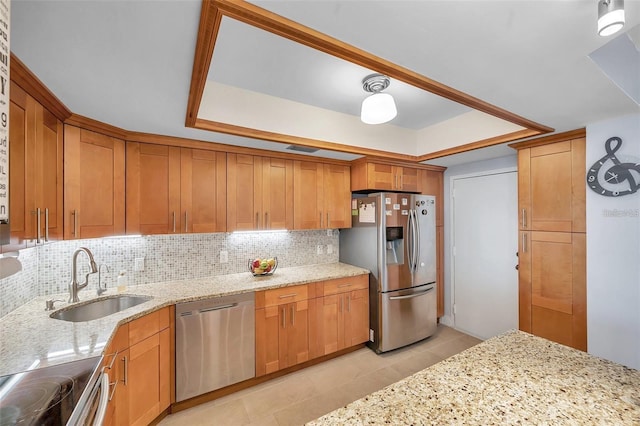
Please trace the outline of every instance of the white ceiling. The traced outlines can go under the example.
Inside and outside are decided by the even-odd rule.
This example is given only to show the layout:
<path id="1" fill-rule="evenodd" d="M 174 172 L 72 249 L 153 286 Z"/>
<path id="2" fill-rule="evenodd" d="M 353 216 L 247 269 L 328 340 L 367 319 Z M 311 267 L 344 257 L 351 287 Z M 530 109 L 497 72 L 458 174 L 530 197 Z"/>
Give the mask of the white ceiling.
<path id="1" fill-rule="evenodd" d="M 570 130 L 609 118 L 639 111 L 638 105 L 604 74 L 588 56 L 611 39 L 596 36 L 597 1 L 324 1 L 256 1 L 258 5 L 495 105 L 559 131 Z M 199 1 L 57 1 L 13 0 L 11 4 L 11 49 L 72 111 L 125 129 L 283 151 L 286 147 L 280 144 L 184 128 L 185 115 L 201 6 Z M 222 62 L 219 78 L 231 85 L 234 74 L 252 82 L 251 90 L 290 98 L 351 114 L 357 114 L 357 105 L 332 105 L 324 96 L 330 81 L 320 81 L 320 88 L 307 89 L 305 80 L 285 75 L 282 81 L 268 76 L 273 65 L 300 66 L 297 60 L 306 54 L 281 55 L 276 65 L 258 49 L 251 54 L 253 66 L 231 66 L 231 60 Z M 511 154 L 511 149 L 501 146 L 443 159 L 433 163 L 448 165 Z M 626 0 L 627 24 L 623 31 L 631 32 L 636 41 L 640 19 L 640 1 Z M 430 124 L 423 114 L 413 118 L 407 113 L 396 124 L 414 128 Z M 330 60 L 321 63 L 304 60 L 307 70 L 335 69 Z M 259 47 L 262 39 L 248 40 L 243 38 L 237 42 L 238 51 Z M 320 150 L 316 155 L 349 159 L 358 157 Z M 458 112 L 442 106 L 437 108 L 444 118 Z M 214 53 L 214 67 L 218 66 L 216 55 L 234 55 L 221 49 Z M 248 71 L 258 71 L 259 78 L 252 80 Z"/>

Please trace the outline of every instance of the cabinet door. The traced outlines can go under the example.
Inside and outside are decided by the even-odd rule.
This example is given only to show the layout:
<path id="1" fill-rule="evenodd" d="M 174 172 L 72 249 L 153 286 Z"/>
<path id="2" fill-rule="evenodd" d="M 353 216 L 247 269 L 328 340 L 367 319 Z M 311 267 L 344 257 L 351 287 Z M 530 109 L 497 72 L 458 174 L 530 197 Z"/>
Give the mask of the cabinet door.
<path id="1" fill-rule="evenodd" d="M 321 220 L 321 227 L 333 229 L 338 228 L 350 228 L 352 223 L 350 203 L 351 199 L 350 182 L 350 168 L 347 166 L 324 164 L 323 185 L 322 191 L 323 195 L 323 204 L 324 216 Z"/>
<path id="2" fill-rule="evenodd" d="M 520 229 L 539 231 L 575 232 L 585 232 L 585 186 L 584 182 L 585 168 L 585 153 L 584 138 L 565 141 L 520 150 L 518 163 L 519 171 L 519 189 Z"/>
<path id="3" fill-rule="evenodd" d="M 170 370 L 169 352 L 170 348 L 170 332 L 168 328 L 130 347 L 129 352 L 130 357 L 128 361 L 127 371 L 128 379 L 128 421 L 130 425 L 147 425 L 169 406 L 170 398 L 169 376 Z"/>
<path id="4" fill-rule="evenodd" d="M 285 367 L 289 367 L 309 360 L 309 306 L 308 299 L 279 306 L 282 318 L 282 328 L 279 337 L 280 354 L 281 364 Z"/>
<path id="5" fill-rule="evenodd" d="M 367 189 L 384 190 L 392 191 L 397 189 L 398 179 L 396 172 L 395 167 L 387 164 L 367 163 L 366 167 L 367 171 Z"/>
<path id="6" fill-rule="evenodd" d="M 277 371 L 283 367 L 280 362 L 279 343 L 279 331 L 281 327 L 281 320 L 279 312 L 279 306 L 276 305 L 258 309 L 256 309 L 255 322 L 256 320 L 256 377 L 257 377 Z"/>
<path id="7" fill-rule="evenodd" d="M 339 350 L 344 337 L 344 332 L 341 326 L 342 325 L 341 316 L 342 299 L 343 293 L 324 296 L 315 300 L 317 312 L 315 318 L 317 323 L 315 327 L 317 331 L 317 338 L 311 342 L 314 346 L 313 357 L 315 357 L 333 353 Z"/>
<path id="8" fill-rule="evenodd" d="M 293 161 L 266 157 L 262 159 L 262 213 L 262 221 L 264 229 L 293 229 L 294 225 L 293 214 Z"/>
<path id="9" fill-rule="evenodd" d="M 300 161 L 294 161 L 294 228 L 299 230 L 302 229 L 319 229 L 323 227 L 324 220 L 322 219 L 324 203 L 323 194 L 323 164 L 314 162 Z"/>
<path id="10" fill-rule="evenodd" d="M 10 117 L 10 165 L 9 170 L 10 244 L 2 250 L 23 248 L 32 245 L 62 238 L 62 172 L 63 168 L 62 157 L 62 123 L 33 98 L 16 85 L 12 83 L 11 88 Z"/>
<path id="11" fill-rule="evenodd" d="M 227 157 L 227 232 L 232 232 L 236 230 L 245 230 L 262 229 L 264 225 L 264 219 L 261 213 L 262 209 L 263 186 L 262 177 L 261 157 L 229 153 Z"/>
<path id="12" fill-rule="evenodd" d="M 397 167 L 398 185 L 396 189 L 409 192 L 418 192 L 419 188 L 419 169 L 415 168 L 403 167 Z"/>
<path id="13" fill-rule="evenodd" d="M 37 189 L 36 195 L 37 199 L 37 205 L 41 210 L 41 233 L 46 241 L 59 240 L 63 239 L 63 125 L 55 116 L 36 102 L 36 151 Z"/>
<path id="14" fill-rule="evenodd" d="M 344 319 L 343 323 L 344 333 L 344 338 L 343 347 L 350 347 L 365 342 L 369 340 L 369 296 L 368 289 L 361 289 L 352 291 L 344 294 Z"/>
<path id="15" fill-rule="evenodd" d="M 36 217 L 31 215 L 31 211 L 35 211 L 35 178 L 32 173 L 35 156 L 35 140 L 27 141 L 27 94 L 18 86 L 11 82 L 10 119 L 10 146 L 9 189 L 10 243 L 2 249 L 8 251 L 27 247 L 28 241 L 36 236 Z"/>
<path id="16" fill-rule="evenodd" d="M 581 350 L 586 351 L 586 277 L 585 255 L 586 239 L 585 234 L 579 233 L 545 232 L 534 231 L 530 232 L 521 232 L 521 245 L 519 254 L 520 294 L 520 324 L 523 330 L 531 333 Z"/>
<path id="17" fill-rule="evenodd" d="M 179 232 L 180 228 L 180 148 L 160 145 L 131 142 L 126 143 L 126 234 L 162 234 Z"/>
<path id="18" fill-rule="evenodd" d="M 65 212 L 64 219 L 65 239 L 92 238 L 125 234 L 125 143 L 121 140 L 65 124 L 64 163 L 64 208 Z"/>
<path id="19" fill-rule="evenodd" d="M 226 231 L 226 154 L 221 152 L 182 148 L 181 153 L 180 179 L 181 221 L 182 226 L 179 232 L 213 233 Z"/>

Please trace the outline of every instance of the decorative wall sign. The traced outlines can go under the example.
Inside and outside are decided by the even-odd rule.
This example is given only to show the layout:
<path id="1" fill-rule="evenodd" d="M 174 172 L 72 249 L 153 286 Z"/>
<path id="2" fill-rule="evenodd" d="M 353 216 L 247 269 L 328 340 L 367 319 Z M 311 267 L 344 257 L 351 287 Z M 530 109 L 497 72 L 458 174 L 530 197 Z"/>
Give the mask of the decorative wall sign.
<path id="1" fill-rule="evenodd" d="M 622 163 L 615 155 L 622 145 L 622 139 L 618 137 L 611 137 L 605 143 L 606 155 L 592 165 L 587 174 L 587 185 L 595 192 L 604 196 L 616 197 L 636 193 L 640 188 L 640 163 Z M 603 168 L 607 162 L 611 162 L 611 167 L 607 168 Z"/>

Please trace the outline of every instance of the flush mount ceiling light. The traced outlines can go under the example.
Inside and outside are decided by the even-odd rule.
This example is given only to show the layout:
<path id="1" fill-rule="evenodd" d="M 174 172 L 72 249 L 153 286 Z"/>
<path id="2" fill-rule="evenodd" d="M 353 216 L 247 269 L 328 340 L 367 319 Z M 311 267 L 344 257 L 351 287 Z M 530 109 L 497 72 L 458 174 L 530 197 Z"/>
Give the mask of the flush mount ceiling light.
<path id="1" fill-rule="evenodd" d="M 623 27 L 625 23 L 624 0 L 598 0 L 598 34 L 601 36 L 609 36 L 619 31 Z"/>
<path id="2" fill-rule="evenodd" d="M 367 124 L 381 124 L 390 121 L 397 115 L 397 111 L 394 99 L 390 94 L 380 92 L 390 85 L 390 78 L 381 74 L 373 74 L 364 78 L 362 82 L 364 90 L 373 94 L 363 100 L 361 110 L 361 121 Z"/>

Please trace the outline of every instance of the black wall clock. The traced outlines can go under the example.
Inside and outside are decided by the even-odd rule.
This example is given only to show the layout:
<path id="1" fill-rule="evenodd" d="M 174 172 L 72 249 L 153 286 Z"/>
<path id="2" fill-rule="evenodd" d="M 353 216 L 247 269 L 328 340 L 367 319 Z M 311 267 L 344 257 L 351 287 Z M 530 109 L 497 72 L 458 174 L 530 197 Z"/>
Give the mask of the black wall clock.
<path id="1" fill-rule="evenodd" d="M 604 196 L 616 197 L 636 193 L 640 188 L 640 163 L 621 163 L 615 155 L 615 152 L 619 150 L 622 144 L 622 139 L 618 137 L 611 137 L 605 143 L 606 155 L 592 165 L 589 169 L 587 175 L 587 185 L 595 192 Z M 599 172 L 608 161 L 610 161 L 611 166 L 602 173 Z"/>

